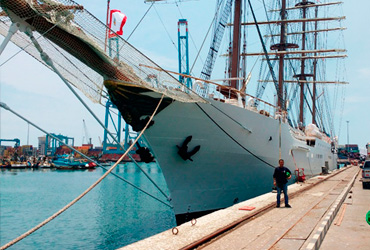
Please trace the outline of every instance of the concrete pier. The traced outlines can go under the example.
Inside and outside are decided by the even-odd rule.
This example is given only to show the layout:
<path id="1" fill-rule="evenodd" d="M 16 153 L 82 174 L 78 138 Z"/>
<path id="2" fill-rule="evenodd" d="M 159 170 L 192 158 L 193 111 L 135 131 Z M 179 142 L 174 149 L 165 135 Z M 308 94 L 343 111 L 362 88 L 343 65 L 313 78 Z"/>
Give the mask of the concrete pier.
<path id="1" fill-rule="evenodd" d="M 328 175 L 312 178 L 304 183 L 293 184 L 288 187 L 291 208 L 276 208 L 276 193 L 269 193 L 240 203 L 228 208 L 220 210 L 191 222 L 185 223 L 177 227 L 132 244 L 121 249 L 217 249 L 341 249 L 345 248 L 352 249 L 370 249 L 370 226 L 366 221 L 366 214 L 370 209 L 370 190 L 362 190 L 360 168 L 353 166 L 334 171 Z M 256 207 L 252 211 L 239 210 L 244 206 Z"/>

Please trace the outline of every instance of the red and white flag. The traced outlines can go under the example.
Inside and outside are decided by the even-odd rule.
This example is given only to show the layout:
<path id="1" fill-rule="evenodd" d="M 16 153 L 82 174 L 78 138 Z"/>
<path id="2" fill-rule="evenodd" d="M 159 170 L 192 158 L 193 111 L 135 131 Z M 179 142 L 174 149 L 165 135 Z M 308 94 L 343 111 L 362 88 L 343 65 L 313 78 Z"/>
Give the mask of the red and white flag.
<path id="1" fill-rule="evenodd" d="M 127 16 L 124 14 L 119 10 L 111 10 L 110 13 L 110 18 L 109 27 L 111 30 L 112 31 L 116 33 L 114 33 L 110 32 L 109 36 L 110 38 L 116 36 L 116 34 L 121 35 L 123 34 L 123 27 L 125 24 L 127 20 Z"/>

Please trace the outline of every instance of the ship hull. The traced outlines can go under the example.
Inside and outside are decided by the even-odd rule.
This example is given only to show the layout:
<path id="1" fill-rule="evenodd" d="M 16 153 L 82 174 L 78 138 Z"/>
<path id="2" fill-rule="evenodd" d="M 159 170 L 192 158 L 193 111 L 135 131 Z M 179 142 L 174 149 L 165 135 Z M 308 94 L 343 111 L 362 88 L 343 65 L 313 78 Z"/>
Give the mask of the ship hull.
<path id="1" fill-rule="evenodd" d="M 220 102 L 210 101 L 212 103 L 186 103 L 174 102 L 154 117 L 155 123 L 144 134 L 162 170 L 170 192 L 171 201 L 175 214 L 179 217 L 191 219 L 191 214 L 197 214 L 207 211 L 214 211 L 262 194 L 271 191 L 273 171 L 278 162 L 279 156 L 280 121 L 256 112 Z M 293 137 L 291 133 L 291 127 L 286 123 L 281 122 L 281 157 L 285 160 L 285 164 L 293 173 L 296 168 L 304 168 L 307 177 L 321 173 L 322 167 L 326 166 L 330 169 L 336 168 L 336 159 L 329 144 L 317 138 L 314 146 L 308 146 L 306 142 Z M 195 155 L 191 157 L 193 161 L 185 160 L 178 154 L 179 148 L 188 136 L 192 136 L 192 140 L 188 144 L 188 151 L 199 145 L 200 149 Z"/>
<path id="2" fill-rule="evenodd" d="M 119 109 L 124 119 L 136 131 L 142 130 L 156 107 L 162 92 L 165 96 L 158 108 L 154 121 L 145 132 L 145 136 L 162 170 L 170 192 L 171 201 L 176 216 L 193 214 L 220 209 L 270 191 L 272 186 L 272 175 L 279 158 L 284 158 L 286 166 L 293 171 L 296 167 L 304 169 L 307 176 L 318 175 L 323 167 L 330 169 L 336 168 L 336 155 L 332 153 L 330 144 L 319 139 L 315 139 L 315 144 L 307 144 L 305 140 L 300 140 L 293 136 L 292 129 L 288 124 L 251 110 L 212 100 L 207 103 L 200 103 L 202 99 L 190 90 L 185 88 L 171 77 L 163 77 L 159 72 L 145 71 L 141 67 L 151 62 L 131 48 L 132 55 L 123 50 L 122 55 L 132 62 L 129 66 L 121 62 L 119 68 L 116 62 L 103 52 L 103 48 L 94 45 L 95 38 L 91 40 L 87 34 L 93 34 L 82 28 L 84 25 L 70 25 L 66 28 L 62 28 L 61 22 L 55 23 L 45 16 L 58 11 L 82 9 L 73 3 L 59 8 L 46 10 L 37 1 L 13 0 L 1 0 L 0 5 L 15 22 L 20 18 L 35 30 L 92 69 L 104 77 L 110 99 Z M 179 148 L 189 136 L 192 136 L 187 149 L 192 152 L 198 145 L 200 149 L 191 157 L 193 161 L 184 160 L 184 155 L 179 153 Z M 103 37 L 107 34 L 104 26 L 100 43 L 104 44 Z M 173 101 L 173 99 L 181 100 L 188 103 Z M 74 22 L 78 23 L 79 18 L 75 17 Z"/>

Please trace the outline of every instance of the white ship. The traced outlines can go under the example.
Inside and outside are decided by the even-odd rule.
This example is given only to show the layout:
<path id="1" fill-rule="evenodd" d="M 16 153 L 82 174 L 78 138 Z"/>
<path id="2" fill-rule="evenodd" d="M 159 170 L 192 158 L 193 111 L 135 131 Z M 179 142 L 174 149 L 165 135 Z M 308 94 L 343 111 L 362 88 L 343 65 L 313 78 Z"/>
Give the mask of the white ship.
<path id="1" fill-rule="evenodd" d="M 100 103 L 102 94 L 109 94 L 110 99 L 120 110 L 124 119 L 136 131 L 142 130 L 163 95 L 165 96 L 156 115 L 144 135 L 165 177 L 170 193 L 170 200 L 179 223 L 208 212 L 227 207 L 244 200 L 271 191 L 273 172 L 280 158 L 285 159 L 285 165 L 295 174 L 303 170 L 307 178 L 337 167 L 336 143 L 333 129 L 327 127 L 322 117 L 323 107 L 318 104 L 317 88 L 327 83 L 339 84 L 343 82 L 323 80 L 318 72 L 318 66 L 325 66 L 324 59 L 345 57 L 340 50 L 318 49 L 318 36 L 323 33 L 338 30 L 342 28 L 319 28 L 318 22 L 332 20 L 328 17 L 321 18 L 319 8 L 341 4 L 281 0 L 273 12 L 278 13 L 279 20 L 265 22 L 260 25 L 276 24 L 281 34 L 270 34 L 280 40 L 261 53 L 251 54 L 243 52 L 241 28 L 252 24 L 241 18 L 242 8 L 252 8 L 242 5 L 248 1 L 234 0 L 217 1 L 220 12 L 216 22 L 225 28 L 230 15 L 234 24 L 231 32 L 238 41 L 229 51 L 228 77 L 232 79 L 217 87 L 216 93 L 211 94 L 212 84 L 209 80 L 212 65 L 205 65 L 208 73 L 201 76 L 205 88 L 186 86 L 148 59 L 120 37 L 116 36 L 114 42 L 118 44 L 110 57 L 105 51 L 107 27 L 75 2 L 68 0 L 33 1 L 29 0 L 0 0 L 0 5 L 4 13 L 1 24 L 1 33 L 43 63 L 51 67 L 47 60 L 40 56 L 40 49 L 27 45 L 30 38 L 38 48 L 29 29 L 42 36 L 37 42 L 53 59 L 54 65 L 64 78 L 80 89 L 93 100 Z M 255 98 L 245 93 L 246 74 L 241 71 L 243 57 L 261 55 L 270 67 Z M 271 104 L 263 101 L 263 85 L 269 81 L 276 86 L 277 103 Z M 289 33 L 287 13 L 294 12 L 300 17 L 294 21 L 300 25 L 300 31 Z M 298 102 L 299 118 L 294 120 L 294 108 L 288 101 Z M 12 22 L 16 24 L 20 31 L 7 35 Z M 307 106 L 311 109 L 312 124 L 308 121 Z M 313 36 L 310 45 L 306 44 L 308 34 Z M 275 65 L 271 64 L 273 60 L 280 61 Z M 334 51 L 336 56 L 326 55 Z M 315 112 L 321 108 L 321 116 Z M 294 40 L 300 44 L 288 43 Z M 300 88 L 301 96 L 296 95 Z M 216 31 L 214 36 L 221 36 Z"/>

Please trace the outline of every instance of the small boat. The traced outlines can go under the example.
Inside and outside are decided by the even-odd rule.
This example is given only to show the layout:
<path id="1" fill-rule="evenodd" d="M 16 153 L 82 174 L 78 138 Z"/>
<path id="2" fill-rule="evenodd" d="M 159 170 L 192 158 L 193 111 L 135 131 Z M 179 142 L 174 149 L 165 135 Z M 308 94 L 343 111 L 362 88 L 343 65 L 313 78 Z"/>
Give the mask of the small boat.
<path id="1" fill-rule="evenodd" d="M 91 162 L 89 163 L 83 160 L 77 159 L 72 158 L 74 157 L 69 157 L 65 158 L 58 158 L 52 161 L 52 163 L 56 169 L 63 170 L 77 170 L 94 169 L 96 166 L 96 164 Z"/>
<path id="2" fill-rule="evenodd" d="M 42 161 L 41 162 L 39 165 L 40 168 L 54 168 L 55 166 L 52 162 L 47 159 Z"/>
<path id="3" fill-rule="evenodd" d="M 0 164 L 0 168 L 11 168 L 11 166 L 10 162 L 5 162 L 7 161 L 4 162 Z"/>
<path id="4" fill-rule="evenodd" d="M 10 162 L 6 167 L 6 168 L 15 169 L 23 169 L 27 168 L 27 166 L 26 162 Z"/>
<path id="5" fill-rule="evenodd" d="M 41 162 L 42 161 L 38 160 L 34 157 L 30 157 L 27 161 L 26 163 L 25 161 L 26 167 L 27 168 L 37 169 L 40 168 Z"/>

